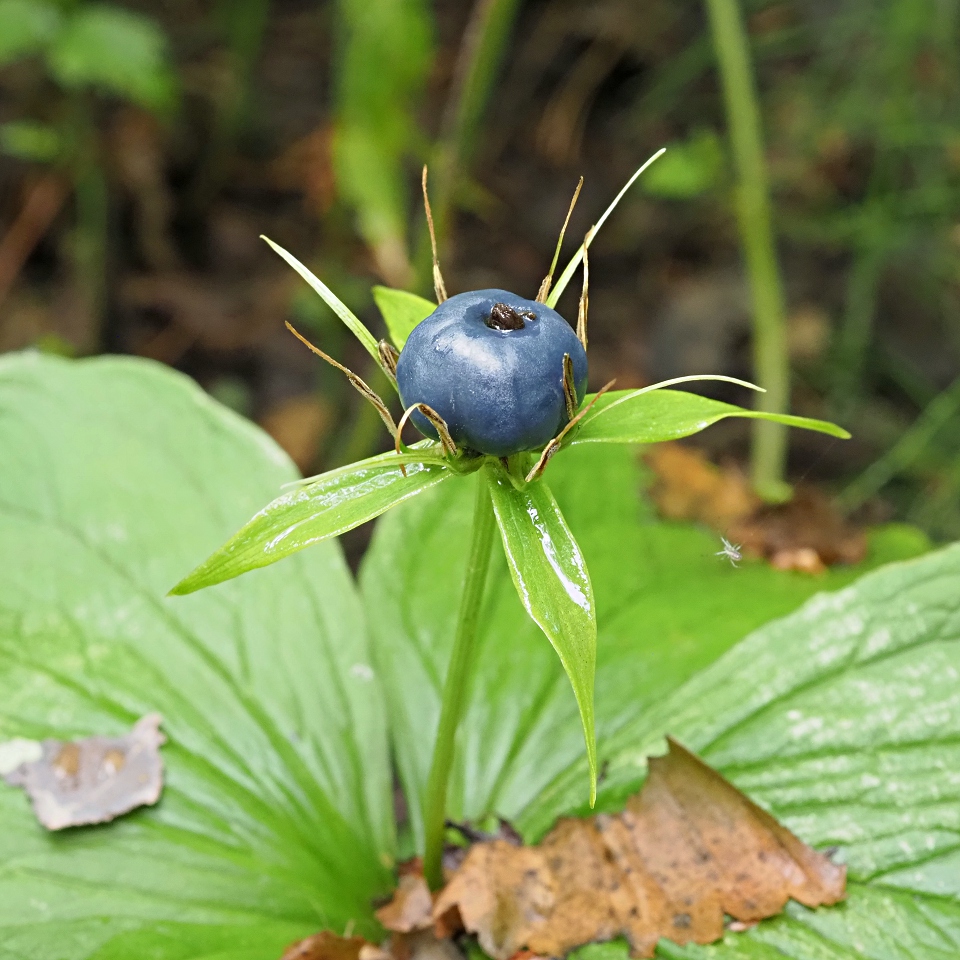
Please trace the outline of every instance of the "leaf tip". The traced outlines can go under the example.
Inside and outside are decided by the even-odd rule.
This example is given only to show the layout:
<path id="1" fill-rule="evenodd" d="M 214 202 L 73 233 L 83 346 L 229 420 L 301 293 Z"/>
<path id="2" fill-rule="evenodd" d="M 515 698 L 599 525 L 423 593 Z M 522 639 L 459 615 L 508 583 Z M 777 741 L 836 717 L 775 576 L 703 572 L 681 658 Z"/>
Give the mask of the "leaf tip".
<path id="1" fill-rule="evenodd" d="M 282 247 L 267 236 L 261 233 L 260 239 L 264 241 L 273 251 L 285 259 L 284 255 L 286 252 Z"/>

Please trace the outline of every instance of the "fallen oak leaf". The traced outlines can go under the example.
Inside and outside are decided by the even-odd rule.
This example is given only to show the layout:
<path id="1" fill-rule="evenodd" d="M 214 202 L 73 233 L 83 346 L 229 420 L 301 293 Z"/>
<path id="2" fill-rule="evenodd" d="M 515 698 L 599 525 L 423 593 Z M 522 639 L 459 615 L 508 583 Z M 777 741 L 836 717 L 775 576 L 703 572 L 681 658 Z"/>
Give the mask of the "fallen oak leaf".
<path id="1" fill-rule="evenodd" d="M 668 737 L 668 754 L 650 759 L 648 777 L 640 793 L 631 798 L 622 814 L 560 820 L 539 846 L 517 848 L 501 841 L 476 844 L 434 903 L 434 917 L 438 920 L 456 909 L 465 928 L 495 960 L 506 960 L 525 948 L 538 955 L 561 956 L 579 945 L 626 935 L 634 957 L 651 957 L 661 936 L 680 944 L 713 942 L 723 936 L 725 915 L 748 924 L 780 912 L 790 898 L 810 907 L 833 904 L 844 898 L 846 870 L 806 845 L 680 744 Z"/>

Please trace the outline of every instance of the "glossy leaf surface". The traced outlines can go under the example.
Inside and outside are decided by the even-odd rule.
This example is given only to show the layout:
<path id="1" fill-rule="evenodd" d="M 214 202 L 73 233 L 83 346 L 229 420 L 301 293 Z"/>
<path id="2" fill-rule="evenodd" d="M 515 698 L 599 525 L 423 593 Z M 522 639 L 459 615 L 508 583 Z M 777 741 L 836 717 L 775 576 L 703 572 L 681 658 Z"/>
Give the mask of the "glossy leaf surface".
<path id="1" fill-rule="evenodd" d="M 890 565 L 838 592 L 818 595 L 792 615 L 760 629 L 664 701 L 653 706 L 602 745 L 610 761 L 606 800 L 612 803 L 643 778 L 645 754 L 658 751 L 664 730 L 689 741 L 705 758 L 811 844 L 838 847 L 836 857 L 849 865 L 850 902 L 836 909 L 812 912 L 792 905 L 786 915 L 714 947 L 685 949 L 662 944 L 661 956 L 723 960 L 750 958 L 929 960 L 954 956 L 960 947 L 960 690 L 960 544 L 910 562 Z M 567 809 L 576 796 L 576 774 L 560 779 L 528 827 L 546 828 L 554 810 Z"/>
<path id="2" fill-rule="evenodd" d="M 381 694 L 370 661 L 363 615 L 337 544 L 326 543 L 278 567 L 190 598 L 165 599 L 166 588 L 196 557 L 212 549 L 296 470 L 267 435 L 207 398 L 191 381 L 158 365 L 125 357 L 69 362 L 33 354 L 0 358 L 0 740 L 126 733 L 135 719 L 156 709 L 164 716 L 166 785 L 159 804 L 103 826 L 50 835 L 37 825 L 22 791 L 0 784 L 0 955 L 5 960 L 96 960 L 279 957 L 285 944 L 327 925 L 341 930 L 350 921 L 374 935 L 369 899 L 387 889 L 394 847 L 391 790 Z"/>
<path id="3" fill-rule="evenodd" d="M 394 345 L 401 351 L 412 329 L 436 309 L 436 304 L 410 292 L 375 285 L 372 289 L 373 297 L 384 319 Z"/>
<path id="4" fill-rule="evenodd" d="M 687 392 L 668 389 L 642 390 L 616 391 L 601 396 L 586 415 L 570 441 L 571 445 L 597 442 L 620 443 L 650 443 L 677 439 L 694 434 L 723 419 L 730 417 L 770 420 L 790 426 L 812 430 L 840 438 L 849 438 L 849 432 L 829 422 L 803 417 L 750 410 Z"/>
<path id="5" fill-rule="evenodd" d="M 484 468 L 484 479 L 489 483 L 492 501 L 510 573 L 522 605 L 550 641 L 568 677 L 576 699 L 584 734 L 589 772 L 591 804 L 595 795 L 597 775 L 594 712 L 594 691 L 597 633 L 595 600 L 584 557 L 549 488 L 542 480 L 517 489 L 498 465 L 490 464 Z"/>
<path id="6" fill-rule="evenodd" d="M 630 447 L 595 444 L 568 449 L 552 460 L 546 478 L 584 554 L 594 587 L 598 618 L 596 721 L 601 742 L 655 699 L 666 695 L 754 628 L 791 610 L 816 591 L 849 583 L 857 572 L 839 567 L 818 579 L 777 571 L 750 561 L 735 569 L 715 555 L 720 539 L 693 525 L 657 523 L 639 500 L 641 477 Z M 388 697 L 395 752 L 416 837 L 421 835 L 419 813 L 439 711 L 440 693 L 454 633 L 470 528 L 475 478 L 445 484 L 388 513 L 379 521 L 361 575 L 378 664 Z M 539 790 L 583 756 L 583 735 L 576 705 L 560 663 L 522 607 L 501 552 L 495 551 L 478 635 L 477 670 L 461 730 L 451 790 L 451 817 L 476 819 L 495 811 L 512 818 L 535 803 Z M 903 527 L 874 533 L 867 563 L 872 565 L 923 551 L 925 538 Z M 580 769 L 574 787 L 578 803 L 585 803 L 585 768 Z"/>
<path id="7" fill-rule="evenodd" d="M 310 483 L 297 484 L 267 505 L 206 560 L 173 588 L 172 594 L 183 595 L 231 579 L 249 571 L 274 563 L 302 549 L 350 530 L 451 476 L 450 470 L 437 458 L 423 462 L 426 455 L 386 453 L 321 475 Z"/>

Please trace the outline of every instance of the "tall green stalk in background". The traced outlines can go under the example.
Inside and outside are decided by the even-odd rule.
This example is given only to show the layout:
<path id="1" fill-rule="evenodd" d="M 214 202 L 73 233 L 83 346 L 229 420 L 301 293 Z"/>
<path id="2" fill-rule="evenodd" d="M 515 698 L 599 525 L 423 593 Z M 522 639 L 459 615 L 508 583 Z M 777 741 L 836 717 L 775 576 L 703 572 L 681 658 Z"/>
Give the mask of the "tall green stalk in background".
<path id="1" fill-rule="evenodd" d="M 340 52 L 334 69 L 337 105 L 334 158 L 339 195 L 356 213 L 359 232 L 373 253 L 379 275 L 391 286 L 406 287 L 413 280 L 407 233 L 412 200 L 408 182 L 420 163 L 410 163 L 412 155 L 424 156 L 423 135 L 416 124 L 416 112 L 435 53 L 435 26 L 428 0 L 339 0 L 337 7 L 337 48 Z"/>
<path id="2" fill-rule="evenodd" d="M 432 179 L 433 207 L 436 230 L 442 244 L 447 234 L 458 180 L 472 159 L 485 109 L 498 76 L 519 7 L 519 0 L 476 0 L 460 46 L 453 82 L 447 101 L 440 131 L 431 163 L 434 173 Z M 425 230 L 422 235 L 418 257 L 421 278 L 429 277 L 432 264 Z"/>
<path id="3" fill-rule="evenodd" d="M 737 211 L 752 299 L 754 377 L 768 392 L 759 395 L 757 407 L 765 412 L 782 413 L 788 408 L 790 375 L 786 338 L 784 300 L 771 219 L 768 176 L 764 155 L 757 93 L 752 72 L 748 43 L 737 0 L 706 0 L 722 85 L 737 180 L 736 191 Z M 757 494 L 770 501 L 789 499 L 790 489 L 784 479 L 787 448 L 786 429 L 780 424 L 758 420 L 753 423 L 752 481 Z"/>

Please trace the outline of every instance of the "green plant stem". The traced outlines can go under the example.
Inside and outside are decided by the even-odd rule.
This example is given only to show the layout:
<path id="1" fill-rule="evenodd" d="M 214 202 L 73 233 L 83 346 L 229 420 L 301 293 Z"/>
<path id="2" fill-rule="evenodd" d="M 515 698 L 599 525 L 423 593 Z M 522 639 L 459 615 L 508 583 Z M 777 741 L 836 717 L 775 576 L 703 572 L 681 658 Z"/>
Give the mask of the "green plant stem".
<path id="1" fill-rule="evenodd" d="M 425 838 L 424 873 L 431 890 L 443 885 L 442 858 L 446 816 L 446 800 L 455 747 L 456 733 L 464 708 L 481 605 L 496 525 L 490 494 L 485 477 L 477 476 L 478 489 L 475 502 L 472 537 L 465 576 L 455 639 L 443 692 L 439 724 L 424 801 L 424 822 Z"/>
<path id="2" fill-rule="evenodd" d="M 450 94 L 446 103 L 439 136 L 430 160 L 432 209 L 438 238 L 442 248 L 448 235 L 458 183 L 474 154 L 484 112 L 499 74 L 520 5 L 519 0 L 475 0 L 461 43 Z M 425 230 L 421 233 L 417 253 L 418 284 L 422 290 L 430 289 L 432 282 L 432 263 L 428 236 Z"/>
<path id="3" fill-rule="evenodd" d="M 790 376 L 786 337 L 784 300 L 772 226 L 767 167 L 764 158 L 757 93 L 752 72 L 748 43 L 737 0 L 706 0 L 721 78 L 737 178 L 736 193 L 738 218 L 753 306 L 753 353 L 756 381 L 768 391 L 758 397 L 757 408 L 766 412 L 785 413 L 788 405 Z M 784 479 L 788 436 L 784 425 L 756 420 L 753 425 L 752 483 L 761 497 L 774 501 L 787 499 L 791 492 Z"/>

